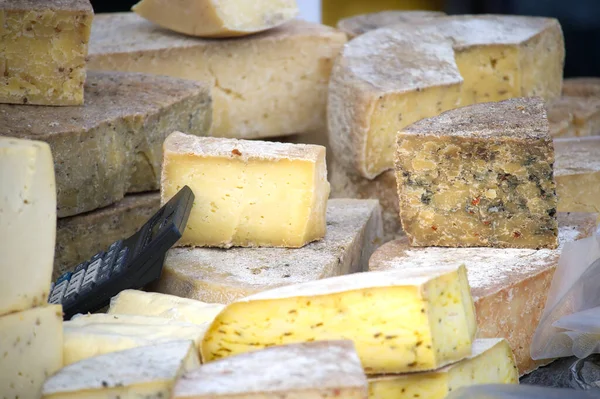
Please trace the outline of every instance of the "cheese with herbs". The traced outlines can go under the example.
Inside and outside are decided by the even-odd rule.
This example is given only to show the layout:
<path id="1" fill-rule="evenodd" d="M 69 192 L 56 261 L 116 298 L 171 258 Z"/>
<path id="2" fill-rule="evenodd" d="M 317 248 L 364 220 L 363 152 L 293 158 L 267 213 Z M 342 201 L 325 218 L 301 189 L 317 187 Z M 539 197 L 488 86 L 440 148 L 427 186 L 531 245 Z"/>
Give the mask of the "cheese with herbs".
<path id="1" fill-rule="evenodd" d="M 392 10 L 378 12 L 358 15 L 342 19 L 337 24 L 337 28 L 346 33 L 350 39 L 373 30 L 401 23 L 408 23 L 445 16 L 445 12 L 435 11 Z"/>

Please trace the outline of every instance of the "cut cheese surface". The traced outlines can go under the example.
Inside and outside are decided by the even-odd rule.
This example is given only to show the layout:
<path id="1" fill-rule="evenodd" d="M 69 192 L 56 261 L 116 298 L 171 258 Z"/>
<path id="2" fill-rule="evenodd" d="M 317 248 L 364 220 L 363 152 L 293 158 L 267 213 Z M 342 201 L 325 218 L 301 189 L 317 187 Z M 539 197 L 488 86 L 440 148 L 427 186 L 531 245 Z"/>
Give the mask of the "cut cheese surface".
<path id="1" fill-rule="evenodd" d="M 51 105 L 58 106 L 84 104 L 84 83 L 86 79 L 86 59 L 93 16 L 93 10 L 89 0 L 3 0 L 0 4 L 0 103 Z"/>
<path id="2" fill-rule="evenodd" d="M 302 247 L 308 243 L 323 238 L 326 229 L 325 212 L 330 189 L 325 159 L 325 148 L 321 146 L 227 139 L 197 137 L 176 132 L 168 136 L 164 144 L 164 155 L 160 202 L 164 204 L 186 185 L 194 192 L 195 198 L 188 222 L 179 245 L 221 247 L 228 248 L 232 246 Z"/>
<path id="3" fill-rule="evenodd" d="M 218 315 L 205 335 L 201 353 L 206 362 L 275 345 L 336 339 L 353 340 L 365 371 L 369 374 L 410 372 L 435 369 L 470 355 L 476 327 L 473 304 L 464 268 L 457 261 L 456 266 L 441 268 L 425 268 L 403 272 L 358 273 L 273 289 L 244 298 L 230 304 Z M 454 332 L 450 337 L 447 333 L 448 329 Z"/>
<path id="4" fill-rule="evenodd" d="M 433 11 L 410 11 L 404 10 L 400 11 L 392 10 L 384 11 L 366 14 L 357 15 L 352 17 L 341 19 L 337 24 L 337 28 L 347 34 L 350 39 L 370 31 L 384 27 L 401 23 L 408 23 L 445 16 L 445 12 Z"/>
<path id="5" fill-rule="evenodd" d="M 214 248 L 174 248 L 168 251 L 160 280 L 152 288 L 156 291 L 211 303 L 229 303 L 235 300 L 252 294 L 281 286 L 322 279 L 366 270 L 369 258 L 375 249 L 381 244 L 382 228 L 380 207 L 375 200 L 328 200 L 327 213 L 327 232 L 323 240 L 309 244 L 300 249 L 274 248 L 233 248 L 225 250 Z"/>
<path id="6" fill-rule="evenodd" d="M 63 328 L 62 307 L 58 305 L 49 305 L 6 315 L 0 316 L 0 351 L 2 355 L 0 359 L 0 393 L 3 398 L 40 398 L 43 382 L 63 366 Z"/>
<path id="7" fill-rule="evenodd" d="M 543 362 L 534 362 L 530 356 L 530 347 L 534 332 L 540 320 L 554 271 L 557 265 L 562 245 L 592 235 L 596 229 L 596 214 L 582 213 L 559 213 L 559 248 L 554 250 L 546 249 L 536 250 L 526 249 L 470 248 L 412 248 L 406 238 L 390 242 L 380 247 L 373 255 L 369 263 L 369 269 L 373 271 L 389 271 L 408 272 L 417 271 L 424 267 L 443 267 L 454 264 L 459 261 L 465 263 L 477 314 L 478 338 L 506 338 L 513 349 L 521 375 L 533 371 Z"/>
<path id="8" fill-rule="evenodd" d="M 250 353 L 242 354 L 206 364 L 186 374 L 178 381 L 174 391 L 173 399 L 194 398 L 233 398 L 237 397 L 269 399 L 278 399 L 282 396 L 296 398 L 326 398 L 333 397 L 359 399 L 365 399 L 367 392 L 367 381 L 352 342 L 339 340 L 294 344 L 272 347 Z"/>
<path id="9" fill-rule="evenodd" d="M 73 399 L 79 397 L 90 399 L 118 398 L 123 399 L 153 398 L 170 398 L 175 382 L 184 372 L 192 370 L 200 366 L 200 362 L 197 351 L 191 341 L 174 341 L 164 343 L 145 346 L 97 356 L 68 365 L 49 378 L 44 384 L 42 394 L 42 399 Z"/>
<path id="10" fill-rule="evenodd" d="M 188 37 L 162 29 L 133 13 L 99 14 L 94 21 L 90 43 L 88 68 L 92 70 L 112 70 L 151 73 L 207 82 L 211 85 L 213 102 L 213 123 L 211 131 L 213 136 L 238 138 L 264 138 L 326 130 L 326 107 L 328 83 L 333 61 L 347 40 L 345 34 L 329 27 L 300 20 L 295 20 L 265 32 L 242 38 L 211 40 Z"/>
<path id="11" fill-rule="evenodd" d="M 118 315 L 131 315 L 154 316 L 179 321 L 202 325 L 213 320 L 216 315 L 225 307 L 221 304 L 207 303 L 196 300 L 184 298 L 172 295 L 134 290 L 124 290 L 111 299 L 110 306 L 107 313 Z"/>
<path id="12" fill-rule="evenodd" d="M 133 6 L 132 10 L 144 18 L 170 30 L 189 35 L 201 37 L 229 37 L 242 36 L 270 29 L 280 25 L 297 16 L 298 8 L 295 0 L 186 0 L 167 3 L 163 0 L 142 0 Z"/>
<path id="13" fill-rule="evenodd" d="M 0 244 L 2 251 L 0 258 L 0 315 L 27 309 L 47 303 L 50 288 L 56 231 L 56 193 L 53 161 L 50 147 L 43 142 L 0 137 Z M 31 243 L 36 247 L 32 251 Z"/>

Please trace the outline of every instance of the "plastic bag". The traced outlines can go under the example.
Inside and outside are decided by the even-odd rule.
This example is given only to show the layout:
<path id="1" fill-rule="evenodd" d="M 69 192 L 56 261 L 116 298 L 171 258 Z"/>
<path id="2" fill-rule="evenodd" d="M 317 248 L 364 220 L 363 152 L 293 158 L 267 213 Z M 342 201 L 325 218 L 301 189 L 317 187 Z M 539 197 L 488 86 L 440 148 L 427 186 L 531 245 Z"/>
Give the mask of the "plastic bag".
<path id="1" fill-rule="evenodd" d="M 598 399 L 600 394 L 588 391 L 579 391 L 568 389 L 550 388 L 526 385 L 506 384 L 504 385 L 477 385 L 458 389 L 453 391 L 445 399 L 593 399 Z"/>

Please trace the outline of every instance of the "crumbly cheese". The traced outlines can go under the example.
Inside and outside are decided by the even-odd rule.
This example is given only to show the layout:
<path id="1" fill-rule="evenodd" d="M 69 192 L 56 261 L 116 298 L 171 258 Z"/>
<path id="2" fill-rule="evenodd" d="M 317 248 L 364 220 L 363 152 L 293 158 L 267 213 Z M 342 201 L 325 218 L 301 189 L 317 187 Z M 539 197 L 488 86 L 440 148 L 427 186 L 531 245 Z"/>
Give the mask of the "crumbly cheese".
<path id="1" fill-rule="evenodd" d="M 337 28 L 347 34 L 350 39 L 373 30 L 401 23 L 408 23 L 445 16 L 445 13 L 438 11 L 388 10 L 379 12 L 358 15 L 342 19 L 337 24 Z"/>
<path id="2" fill-rule="evenodd" d="M 0 315 L 26 309 L 47 303 L 50 288 L 56 229 L 56 193 L 53 161 L 50 147 L 43 142 L 0 137 L 0 246 L 1 250 L 0 261 Z"/>
<path id="3" fill-rule="evenodd" d="M 530 356 L 530 347 L 535 330 L 542 314 L 554 271 L 558 263 L 562 246 L 566 243 L 592 235 L 596 228 L 596 214 L 575 213 L 565 214 L 559 213 L 560 232 L 559 237 L 560 248 L 554 250 L 546 249 L 537 250 L 527 249 L 471 248 L 411 248 L 406 238 L 390 242 L 379 248 L 370 259 L 369 269 L 375 271 L 396 270 L 400 272 L 408 272 L 419 270 L 423 267 L 442 267 L 463 261 L 468 271 L 468 278 L 476 308 L 478 329 L 478 338 L 506 338 L 515 353 L 518 367 L 521 375 L 532 371 L 545 362 L 534 362 Z"/>
<path id="4" fill-rule="evenodd" d="M 276 28 L 243 38 L 211 40 L 188 37 L 162 29 L 133 13 L 99 14 L 95 19 L 90 42 L 88 69 L 131 71 L 167 75 L 205 82 L 211 84 L 214 103 L 212 136 L 239 138 L 265 138 L 317 131 L 321 132 L 326 130 L 326 107 L 328 83 L 333 61 L 347 40 L 345 34 L 329 27 L 300 20 L 295 20 Z"/>
<path id="5" fill-rule="evenodd" d="M 366 270 L 369 258 L 375 249 L 381 244 L 382 228 L 380 208 L 376 201 L 368 200 L 337 199 L 328 201 L 327 212 L 327 232 L 323 240 L 309 244 L 300 249 L 274 248 L 233 248 L 226 250 L 214 248 L 174 248 L 167 253 L 161 278 L 152 288 L 157 291 L 207 302 L 229 303 L 239 298 L 277 287 L 358 272 Z"/>
<path id="6" fill-rule="evenodd" d="M 82 105 L 84 101 L 84 83 L 86 79 L 86 59 L 93 16 L 93 10 L 89 0 L 3 0 L 0 4 L 0 103 L 52 105 L 58 106 L 73 105 Z"/>

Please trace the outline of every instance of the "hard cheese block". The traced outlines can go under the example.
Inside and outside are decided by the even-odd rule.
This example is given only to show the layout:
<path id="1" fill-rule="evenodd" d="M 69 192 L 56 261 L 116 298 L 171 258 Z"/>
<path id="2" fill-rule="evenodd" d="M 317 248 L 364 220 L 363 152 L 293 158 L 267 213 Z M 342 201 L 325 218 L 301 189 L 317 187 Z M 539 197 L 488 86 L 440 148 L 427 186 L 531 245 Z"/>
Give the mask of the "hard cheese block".
<path id="1" fill-rule="evenodd" d="M 328 83 L 333 60 L 346 42 L 346 34 L 325 26 L 298 20 L 292 21 L 280 27 L 245 38 L 216 40 L 206 40 L 182 36 L 159 28 L 132 13 L 97 15 L 92 31 L 88 68 L 98 70 L 116 70 L 152 73 L 208 82 L 212 87 L 214 105 L 212 135 L 222 137 L 249 138 L 271 137 L 326 130 L 326 107 Z"/>
<path id="2" fill-rule="evenodd" d="M 206 303 L 199 301 L 166 294 L 157 293 L 134 290 L 124 290 L 111 299 L 107 314 L 124 315 L 136 315 L 161 317 L 173 320 L 187 322 L 202 325 L 213 320 L 216 315 L 225 307 L 220 304 Z"/>
<path id="3" fill-rule="evenodd" d="M 49 143 L 54 159 L 56 176 L 59 218 L 74 215 L 109 205 L 122 199 L 125 193 L 158 190 L 162 157 L 162 144 L 167 135 L 176 130 L 184 130 L 190 134 L 203 135 L 208 132 L 211 116 L 211 103 L 208 88 L 200 83 L 160 76 L 124 73 L 89 73 L 86 83 L 86 99 L 84 107 L 37 107 L 0 105 L 0 135 L 39 140 Z"/>
<path id="4" fill-rule="evenodd" d="M 170 398 L 176 381 L 184 373 L 200 366 L 198 354 L 191 341 L 174 341 L 135 348 L 92 357 L 73 364 L 68 365 L 49 378 L 43 385 L 42 399 L 70 399 L 81 397 L 88 399 L 113 398 L 125 399 L 152 398 Z"/>
<path id="5" fill-rule="evenodd" d="M 357 15 L 352 17 L 341 19 L 337 24 L 337 28 L 346 33 L 350 39 L 376 29 L 393 25 L 400 23 L 405 23 L 416 22 L 421 20 L 430 19 L 447 15 L 443 12 L 433 11 L 404 11 L 389 10 L 379 12 Z"/>
<path id="6" fill-rule="evenodd" d="M 271 248 L 233 248 L 226 250 L 211 248 L 173 248 L 167 253 L 161 278 L 152 289 L 165 293 L 199 300 L 211 303 L 229 303 L 237 299 L 262 291 L 281 286 L 327 278 L 366 270 L 369 258 L 375 249 L 381 244 L 382 227 L 380 206 L 374 200 L 346 200 L 338 199 L 328 201 L 327 214 L 327 232 L 323 240 L 308 245 L 299 249 Z"/>
<path id="7" fill-rule="evenodd" d="M 476 331 L 474 308 L 464 267 L 424 268 L 407 272 L 360 273 L 282 287 L 240 299 L 228 305 L 216 318 L 204 336 L 201 353 L 206 362 L 274 345 L 335 339 L 348 339 L 353 340 L 365 371 L 370 374 L 410 372 L 435 369 L 463 358 L 471 354 L 471 344 Z"/>
<path id="8" fill-rule="evenodd" d="M 553 175 L 554 150 L 550 136 L 544 103 L 539 98 L 508 99 L 503 102 L 478 104 L 446 112 L 438 116 L 420 121 L 399 132 L 396 160 L 396 172 L 402 225 L 413 246 L 452 246 L 457 247 L 480 246 L 530 248 L 555 248 L 557 244 L 557 223 L 556 214 L 557 200 Z"/>
<path id="9" fill-rule="evenodd" d="M 320 146 L 231 139 L 203 138 L 176 132 L 168 136 L 164 143 L 164 155 L 161 190 L 161 203 L 165 204 L 185 185 L 189 186 L 195 194 L 194 205 L 179 245 L 222 247 L 243 246 L 301 247 L 324 236 L 326 228 L 325 216 L 330 187 L 328 182 L 324 147 Z"/>
<path id="10" fill-rule="evenodd" d="M 564 80 L 562 89 L 562 93 L 564 96 L 579 97 L 600 97 L 600 78 L 596 77 L 576 77 L 572 78 L 568 78 Z"/>
<path id="11" fill-rule="evenodd" d="M 424 21 L 378 29 L 355 38 L 345 46 L 332 71 L 328 102 L 328 121 L 331 147 L 342 165 L 369 179 L 393 167 L 394 143 L 397 131 L 421 119 L 434 116 L 444 111 L 469 104 L 502 100 L 514 97 L 540 96 L 547 100 L 560 96 L 564 56 L 564 46 L 561 28 L 557 20 L 533 17 L 485 15 L 440 17 Z"/>
<path id="12" fill-rule="evenodd" d="M 547 104 L 548 112 L 548 118 L 550 123 L 551 135 L 559 138 L 563 137 L 600 135 L 600 97 L 574 97 L 564 96 Z"/>
<path id="13" fill-rule="evenodd" d="M 212 362 L 185 374 L 176 384 L 173 399 L 193 398 L 198 399 L 233 398 L 242 397 L 246 398 L 277 399 L 284 397 L 323 398 L 335 397 L 353 399 L 364 399 L 367 395 L 367 381 L 352 342 L 342 340 L 294 344 L 273 347 Z"/>
<path id="14" fill-rule="evenodd" d="M 443 399 L 451 392 L 461 387 L 482 384 L 519 384 L 519 377 L 513 353 L 508 343 L 503 339 L 476 339 L 473 344 L 471 356 L 458 362 L 431 372 L 378 376 L 369 378 L 369 399 L 412 399 L 416 398 Z"/>
<path id="15" fill-rule="evenodd" d="M 543 362 L 534 362 L 530 356 L 530 347 L 535 330 L 540 320 L 554 271 L 558 263 L 561 248 L 550 250 L 479 248 L 410 248 L 409 241 L 405 238 L 385 244 L 374 253 L 369 263 L 369 269 L 373 271 L 395 270 L 401 272 L 407 272 L 433 266 L 441 267 L 458 262 L 464 262 L 468 271 L 468 277 L 477 312 L 478 338 L 506 338 L 515 353 L 520 375 L 533 371 Z M 576 213 L 565 214 L 559 213 L 560 234 L 559 239 L 561 247 L 564 243 L 591 236 L 596 228 L 596 214 Z"/>
<path id="16" fill-rule="evenodd" d="M 0 386 L 0 392 L 3 398 L 40 398 L 43 382 L 63 366 L 63 353 L 62 308 L 58 305 L 50 305 L 43 307 L 38 307 L 20 312 L 0 316 Z"/>
<path id="17" fill-rule="evenodd" d="M 0 103 L 55 105 L 81 105 L 84 101 L 84 83 L 86 79 L 86 59 L 93 16 L 93 10 L 89 0 L 5 0 L 0 3 Z"/>
<path id="18" fill-rule="evenodd" d="M 133 12 L 165 28 L 184 34 L 201 37 L 218 37 L 216 38 L 242 36 L 274 28 L 294 18 L 298 13 L 298 8 L 295 0 L 256 0 L 252 1 L 238 0 L 186 0 L 168 3 L 168 6 L 163 0 L 142 0 L 131 8 Z"/>
<path id="19" fill-rule="evenodd" d="M 0 259 L 0 315 L 27 309 L 47 303 L 51 281 L 52 265 L 56 232 L 56 195 L 54 171 L 52 156 L 49 146 L 42 142 L 0 137 L 0 245 L 2 249 Z"/>

